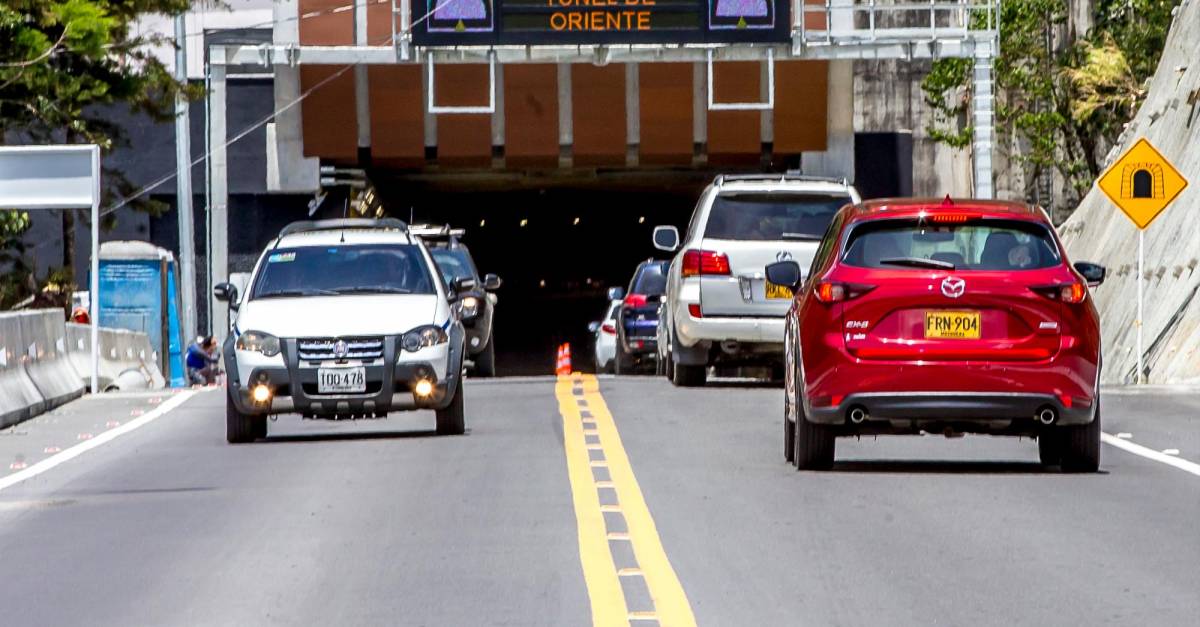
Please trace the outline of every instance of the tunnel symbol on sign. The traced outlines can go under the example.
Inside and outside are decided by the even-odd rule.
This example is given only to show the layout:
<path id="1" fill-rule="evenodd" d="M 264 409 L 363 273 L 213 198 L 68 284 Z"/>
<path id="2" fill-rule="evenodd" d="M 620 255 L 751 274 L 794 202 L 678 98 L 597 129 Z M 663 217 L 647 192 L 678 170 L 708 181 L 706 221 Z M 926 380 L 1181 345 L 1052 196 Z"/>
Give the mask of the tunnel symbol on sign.
<path id="1" fill-rule="evenodd" d="M 1122 170 L 1122 177 L 1120 194 L 1121 198 L 1140 199 L 1160 199 L 1165 197 L 1163 178 L 1163 171 L 1161 165 L 1156 163 L 1131 163 L 1125 165 Z"/>

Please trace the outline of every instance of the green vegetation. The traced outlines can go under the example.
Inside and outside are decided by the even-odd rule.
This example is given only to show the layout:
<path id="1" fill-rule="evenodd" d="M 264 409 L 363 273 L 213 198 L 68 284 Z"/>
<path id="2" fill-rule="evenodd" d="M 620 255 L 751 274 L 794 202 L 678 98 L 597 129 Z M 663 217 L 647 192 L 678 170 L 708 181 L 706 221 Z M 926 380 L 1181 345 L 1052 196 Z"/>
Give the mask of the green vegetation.
<path id="1" fill-rule="evenodd" d="M 1020 147 L 1019 161 L 1032 169 L 1035 176 L 1047 170 L 1057 172 L 1071 187 L 1066 207 L 1071 210 L 1101 172 L 1104 156 L 1116 141 L 1124 125 L 1131 120 L 1145 95 L 1143 86 L 1156 69 L 1178 0 L 1099 0 L 1093 28 L 1074 42 L 1062 42 L 1070 8 L 1069 0 L 1005 0 L 1001 12 L 1001 54 L 995 65 L 997 127 L 1014 132 L 997 134 L 1001 142 L 1014 136 Z M 950 59 L 937 61 L 922 85 L 928 103 L 934 108 L 936 122 L 929 132 L 937 140 L 955 147 L 969 147 L 973 130 L 967 122 L 971 97 L 971 60 Z"/>
<path id="2" fill-rule="evenodd" d="M 165 67 L 149 53 L 148 45 L 160 42 L 159 38 L 135 35 L 130 28 L 138 18 L 147 14 L 177 14 L 188 9 L 191 0 L 0 0 L 0 142 L 31 144 L 60 143 L 96 143 L 106 151 L 125 143 L 119 129 L 97 115 L 94 106 L 122 102 L 158 121 L 173 118 L 175 98 L 182 88 L 189 97 L 199 97 L 199 89 L 178 85 Z M 17 237 L 28 225 L 28 217 L 20 212 L 0 211 L 0 268 L 10 268 L 0 281 L 0 307 L 8 306 L 32 290 Z M 74 234 L 75 211 L 63 211 L 64 273 L 69 280 L 75 257 Z M 119 172 L 107 168 L 104 173 L 106 203 L 133 191 L 131 183 Z M 160 212 L 166 207 L 148 199 L 130 204 L 143 211 Z"/>

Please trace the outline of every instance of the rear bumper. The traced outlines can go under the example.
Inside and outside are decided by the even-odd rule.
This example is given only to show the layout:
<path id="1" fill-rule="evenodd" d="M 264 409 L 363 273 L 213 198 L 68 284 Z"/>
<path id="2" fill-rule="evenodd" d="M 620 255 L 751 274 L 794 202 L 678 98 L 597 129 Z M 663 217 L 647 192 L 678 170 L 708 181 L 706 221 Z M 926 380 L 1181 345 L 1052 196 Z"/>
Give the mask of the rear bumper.
<path id="1" fill-rule="evenodd" d="M 1041 410 L 1049 407 L 1058 415 L 1054 425 L 1070 426 L 1090 423 L 1094 419 L 1096 403 L 1090 396 L 1086 399 L 1072 399 L 1070 407 L 1066 405 L 1058 395 L 1043 393 L 967 392 L 927 392 L 856 393 L 845 396 L 835 405 L 809 407 L 806 412 L 809 420 L 814 423 L 835 425 L 852 424 L 848 416 L 852 409 L 859 408 L 867 413 L 866 419 L 854 427 L 861 427 L 861 431 L 871 431 L 873 427 L 917 427 L 923 424 L 994 423 L 989 426 L 1001 431 L 1012 426 L 1001 423 L 1016 423 L 1016 427 L 1041 427 L 1034 416 Z"/>
<path id="2" fill-rule="evenodd" d="M 691 346 L 703 341 L 714 342 L 729 340 L 752 343 L 783 343 L 785 331 L 784 317 L 711 317 L 693 318 L 684 311 L 683 315 L 677 316 L 675 330 L 679 340 L 684 346 Z"/>

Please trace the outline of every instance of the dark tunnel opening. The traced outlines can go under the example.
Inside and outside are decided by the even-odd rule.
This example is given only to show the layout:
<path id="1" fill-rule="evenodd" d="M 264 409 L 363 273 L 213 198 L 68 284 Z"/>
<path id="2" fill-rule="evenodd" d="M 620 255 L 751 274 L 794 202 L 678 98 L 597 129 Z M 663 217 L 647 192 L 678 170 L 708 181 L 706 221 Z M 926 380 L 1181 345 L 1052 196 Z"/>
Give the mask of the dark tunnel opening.
<path id="1" fill-rule="evenodd" d="M 593 371 L 593 339 L 587 324 L 602 317 L 607 304 L 606 290 L 613 286 L 626 287 L 638 263 L 650 258 L 669 259 L 671 254 L 654 249 L 650 238 L 655 225 L 670 224 L 684 230 L 700 193 L 712 177 L 691 172 L 671 178 L 599 181 L 577 181 L 539 186 L 513 186 L 416 181 L 372 176 L 389 214 L 416 223 L 448 224 L 467 229 L 462 241 L 468 246 L 481 274 L 494 273 L 503 278 L 494 320 L 497 372 L 500 376 L 553 374 L 556 346 L 570 342 L 574 370 Z"/>

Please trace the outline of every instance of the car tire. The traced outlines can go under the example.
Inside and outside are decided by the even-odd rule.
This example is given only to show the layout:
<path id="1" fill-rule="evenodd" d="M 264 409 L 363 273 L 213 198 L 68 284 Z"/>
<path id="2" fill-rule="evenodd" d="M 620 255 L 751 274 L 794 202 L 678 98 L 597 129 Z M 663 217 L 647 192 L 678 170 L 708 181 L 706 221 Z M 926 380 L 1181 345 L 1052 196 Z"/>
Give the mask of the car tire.
<path id="1" fill-rule="evenodd" d="M 465 433 L 465 408 L 463 384 L 461 379 L 456 386 L 454 395 L 450 403 L 443 409 L 436 410 L 436 431 L 438 435 L 460 435 Z"/>
<path id="2" fill-rule="evenodd" d="M 1063 472 L 1076 473 L 1091 473 L 1099 470 L 1101 422 L 1100 409 L 1098 405 L 1094 419 L 1089 424 L 1062 427 L 1061 465 Z"/>
<path id="3" fill-rule="evenodd" d="M 1039 458 L 1042 465 L 1049 466 L 1056 466 L 1061 463 L 1063 446 L 1061 434 L 1058 428 L 1051 427 L 1044 430 L 1039 434 L 1037 439 Z"/>
<path id="4" fill-rule="evenodd" d="M 227 442 L 232 444 L 247 443 L 266 436 L 266 416 L 255 416 L 242 413 L 238 410 L 232 399 L 227 396 Z"/>
<path id="5" fill-rule="evenodd" d="M 481 352 L 475 357 L 474 362 L 473 374 L 478 377 L 483 378 L 488 378 L 496 376 L 494 342 L 494 335 L 489 338 L 487 343 Z"/>
<path id="6" fill-rule="evenodd" d="M 664 371 L 665 377 L 669 380 L 673 380 L 675 372 L 673 357 L 668 353 L 664 358 Z"/>
<path id="7" fill-rule="evenodd" d="M 784 428 L 784 454 L 785 460 L 789 463 L 795 463 L 796 439 L 796 426 L 794 422 L 788 419 L 785 409 L 785 414 L 783 418 Z"/>
<path id="8" fill-rule="evenodd" d="M 672 377 L 671 380 L 674 385 L 680 387 L 701 387 L 706 384 L 707 374 L 707 366 L 703 365 L 687 365 L 675 363 L 673 367 Z"/>
<path id="9" fill-rule="evenodd" d="M 812 423 L 806 418 L 802 407 L 796 407 L 797 418 L 794 427 L 796 437 L 794 447 L 795 466 L 800 470 L 829 470 L 833 465 L 835 455 L 836 439 L 836 434 L 829 426 Z"/>
<path id="10" fill-rule="evenodd" d="M 618 375 L 624 375 L 631 374 L 633 369 L 632 357 L 618 344 L 614 358 L 614 372 Z"/>

